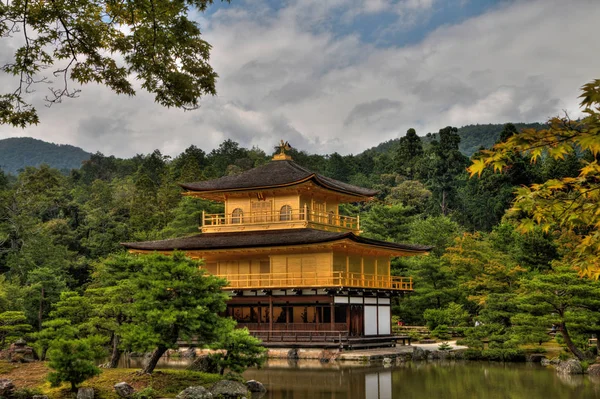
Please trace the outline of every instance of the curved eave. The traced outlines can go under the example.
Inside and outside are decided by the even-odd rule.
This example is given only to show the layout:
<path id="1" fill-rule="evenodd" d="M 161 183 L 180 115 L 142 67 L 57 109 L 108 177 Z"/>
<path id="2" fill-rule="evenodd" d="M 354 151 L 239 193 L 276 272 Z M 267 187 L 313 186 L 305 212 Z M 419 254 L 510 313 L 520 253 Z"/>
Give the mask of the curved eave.
<path id="1" fill-rule="evenodd" d="M 350 245 L 354 244 L 365 249 L 371 248 L 386 252 L 391 256 L 411 256 L 427 254 L 433 247 L 391 243 L 383 241 L 369 239 L 358 236 L 351 232 L 348 232 L 334 237 L 295 243 L 291 242 L 281 243 L 258 243 L 250 245 L 237 245 L 231 240 L 231 244 L 208 248 L 187 246 L 179 248 L 174 245 L 168 245 L 168 240 L 145 243 L 120 243 L 126 248 L 132 252 L 141 253 L 164 252 L 170 252 L 180 250 L 184 252 L 212 252 L 217 251 L 262 249 L 267 250 L 273 248 L 295 248 L 328 244 L 346 244 Z M 153 248 L 150 246 L 164 241 L 163 247 L 159 245 Z"/>
<path id="2" fill-rule="evenodd" d="M 253 191 L 268 190 L 289 187 L 311 181 L 315 183 L 316 185 L 331 191 L 341 194 L 356 198 L 358 200 L 369 200 L 379 193 L 377 189 L 364 194 L 338 188 L 327 184 L 327 182 L 320 179 L 318 175 L 313 173 L 305 178 L 282 184 L 264 186 L 211 190 L 202 190 L 196 189 L 185 183 L 178 183 L 179 186 L 188 191 L 183 193 L 183 195 L 194 196 L 205 196 L 214 197 L 225 193 Z"/>

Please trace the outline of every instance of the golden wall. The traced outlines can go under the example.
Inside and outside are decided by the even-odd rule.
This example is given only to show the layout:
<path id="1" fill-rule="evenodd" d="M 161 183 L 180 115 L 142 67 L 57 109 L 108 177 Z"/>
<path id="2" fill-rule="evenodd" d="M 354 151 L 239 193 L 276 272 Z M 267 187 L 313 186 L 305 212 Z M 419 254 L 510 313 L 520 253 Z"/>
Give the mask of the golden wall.
<path id="1" fill-rule="evenodd" d="M 335 252 L 324 252 L 322 253 L 314 253 L 286 255 L 272 255 L 268 258 L 246 258 L 221 260 L 206 262 L 203 268 L 212 274 L 227 275 L 278 273 L 292 274 L 305 273 L 331 273 L 344 272 L 369 275 L 390 276 L 390 258 L 383 256 L 360 255 Z"/>
<path id="2" fill-rule="evenodd" d="M 254 197 L 253 198 L 245 197 L 229 197 L 225 202 L 225 214 L 231 214 L 235 208 L 239 208 L 243 210 L 244 215 L 249 215 L 252 211 L 252 202 L 269 203 L 268 209 L 261 208 L 262 211 L 268 210 L 270 212 L 279 212 L 284 205 L 288 205 L 292 207 L 292 209 L 296 211 L 300 209 L 300 200 L 298 195 L 290 194 L 291 195 L 275 196 L 277 197 L 267 196 L 263 200 L 259 201 Z"/>

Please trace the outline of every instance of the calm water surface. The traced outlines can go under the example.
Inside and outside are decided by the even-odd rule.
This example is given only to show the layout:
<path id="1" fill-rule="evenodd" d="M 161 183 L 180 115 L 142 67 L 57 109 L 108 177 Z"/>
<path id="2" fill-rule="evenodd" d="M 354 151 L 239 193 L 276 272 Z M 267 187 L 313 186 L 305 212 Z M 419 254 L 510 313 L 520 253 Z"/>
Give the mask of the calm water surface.
<path id="1" fill-rule="evenodd" d="M 387 368 L 380 366 L 367 367 L 335 364 L 322 366 L 311 362 L 292 363 L 271 361 L 263 369 L 246 371 L 245 377 L 261 381 L 269 390 L 264 398 L 275 399 L 398 399 L 444 398 L 453 399 L 474 398 L 497 399 L 531 399 L 570 398 L 577 399 L 600 398 L 600 380 L 592 379 L 587 376 L 558 376 L 555 372 L 537 365 L 525 364 L 510 364 L 479 362 L 422 362 L 408 363 L 404 366 L 394 366 Z"/>
<path id="2" fill-rule="evenodd" d="M 270 360 L 261 370 L 250 369 L 243 375 L 248 379 L 255 379 L 262 382 L 269 390 L 263 399 L 419 399 L 423 398 L 458 399 L 471 398 L 494 399 L 577 399 L 600 398 L 600 379 L 583 376 L 560 376 L 552 369 L 533 364 L 473 362 L 409 362 L 402 366 L 385 367 L 380 365 L 369 366 L 337 363 L 322 364 L 317 361 L 302 360 L 296 362 L 285 360 Z M 185 368 L 190 360 L 161 360 L 158 368 Z M 139 364 L 128 364 L 135 367 Z"/>

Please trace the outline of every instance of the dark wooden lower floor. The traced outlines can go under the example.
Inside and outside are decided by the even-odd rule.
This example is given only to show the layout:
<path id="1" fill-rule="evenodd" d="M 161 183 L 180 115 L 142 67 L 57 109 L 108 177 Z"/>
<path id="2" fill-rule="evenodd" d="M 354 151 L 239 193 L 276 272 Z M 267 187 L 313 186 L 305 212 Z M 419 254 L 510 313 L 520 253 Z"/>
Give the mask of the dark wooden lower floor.
<path id="1" fill-rule="evenodd" d="M 240 295 L 232 297 L 228 303 L 225 315 L 237 321 L 239 328 L 246 328 L 263 341 L 266 346 L 290 346 L 295 343 L 299 346 L 348 347 L 359 342 L 383 346 L 389 346 L 395 344 L 391 339 L 391 306 L 390 299 L 349 293 L 342 295 L 338 293 L 327 295 L 272 295 L 252 296 Z"/>

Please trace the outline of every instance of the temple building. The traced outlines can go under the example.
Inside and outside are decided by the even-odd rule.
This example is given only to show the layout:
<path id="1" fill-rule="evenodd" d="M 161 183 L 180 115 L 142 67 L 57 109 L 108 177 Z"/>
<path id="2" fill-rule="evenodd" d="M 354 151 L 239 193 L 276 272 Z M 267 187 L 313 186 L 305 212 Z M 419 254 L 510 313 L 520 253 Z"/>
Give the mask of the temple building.
<path id="1" fill-rule="evenodd" d="M 385 242 L 360 236 L 360 218 L 339 214 L 339 204 L 371 200 L 378 192 L 338 181 L 312 172 L 293 162 L 283 150 L 268 163 L 236 175 L 201 182 L 182 184 L 185 195 L 224 203 L 224 214 L 202 214 L 201 234 L 182 238 L 123 244 L 133 253 L 184 251 L 191 258 L 203 260 L 203 267 L 209 273 L 226 279 L 230 282 L 226 288 L 231 294 L 226 313 L 269 346 L 333 346 L 342 345 L 352 347 L 384 345 L 392 343 L 391 326 L 391 298 L 413 290 L 411 278 L 392 276 L 390 272 L 391 257 L 421 255 L 430 251 L 431 247 Z"/>

